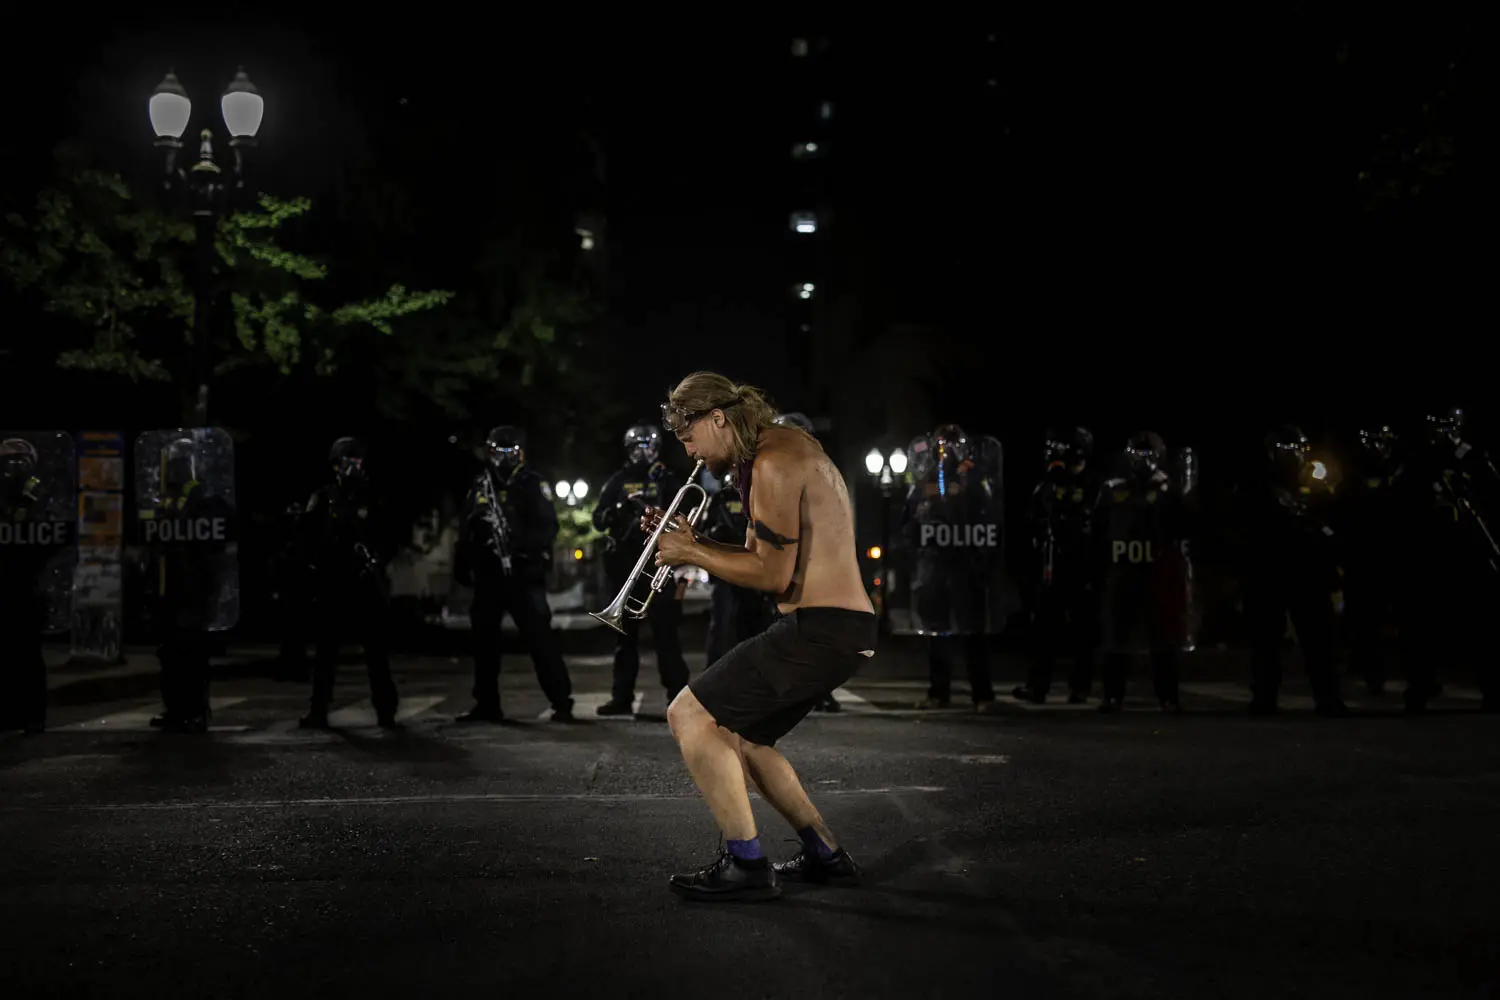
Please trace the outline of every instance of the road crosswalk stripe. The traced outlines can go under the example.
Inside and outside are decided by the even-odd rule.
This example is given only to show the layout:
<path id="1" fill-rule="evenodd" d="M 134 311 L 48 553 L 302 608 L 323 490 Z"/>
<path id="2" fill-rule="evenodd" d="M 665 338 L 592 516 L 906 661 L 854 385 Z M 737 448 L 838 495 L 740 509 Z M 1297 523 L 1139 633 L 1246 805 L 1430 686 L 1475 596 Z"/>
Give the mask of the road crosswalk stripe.
<path id="1" fill-rule="evenodd" d="M 130 731 L 151 730 L 150 720 L 162 711 L 159 701 L 139 704 L 134 708 L 60 727 L 61 731 Z M 216 713 L 249 700 L 245 696 L 210 698 L 210 711 Z M 242 731 L 250 727 L 238 726 L 209 725 L 211 731 Z"/>

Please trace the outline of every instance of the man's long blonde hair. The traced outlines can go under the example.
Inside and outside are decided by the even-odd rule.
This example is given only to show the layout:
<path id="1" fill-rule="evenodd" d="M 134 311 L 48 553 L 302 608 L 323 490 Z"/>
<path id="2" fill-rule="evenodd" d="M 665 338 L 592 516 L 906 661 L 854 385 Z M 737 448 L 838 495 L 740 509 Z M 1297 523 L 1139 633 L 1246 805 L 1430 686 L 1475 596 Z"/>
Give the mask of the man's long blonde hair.
<path id="1" fill-rule="evenodd" d="M 700 371 L 686 376 L 669 395 L 669 404 L 690 413 L 721 409 L 733 435 L 735 464 L 745 461 L 754 456 L 761 431 L 774 426 L 774 419 L 778 412 L 756 387 L 735 383 L 724 376 L 712 372 Z"/>

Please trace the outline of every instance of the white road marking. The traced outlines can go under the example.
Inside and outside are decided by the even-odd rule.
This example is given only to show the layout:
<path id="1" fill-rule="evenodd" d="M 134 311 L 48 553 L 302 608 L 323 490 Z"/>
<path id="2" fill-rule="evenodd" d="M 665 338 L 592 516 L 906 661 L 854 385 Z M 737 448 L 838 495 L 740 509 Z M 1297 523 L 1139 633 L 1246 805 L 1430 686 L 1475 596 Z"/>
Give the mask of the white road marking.
<path id="1" fill-rule="evenodd" d="M 63 731 L 154 731 L 149 721 L 162 711 L 159 701 L 140 705 L 133 709 L 117 712 L 95 719 L 87 720 L 58 728 Z M 244 696 L 234 697 L 210 697 L 210 712 L 219 712 L 247 700 Z M 210 731 L 221 732 L 234 732 L 247 730 L 249 726 L 226 726 L 210 725 Z"/>
<path id="2" fill-rule="evenodd" d="M 833 696 L 844 711 L 850 714 L 873 714 L 882 711 L 867 700 L 853 693 L 846 688 L 840 687 L 832 692 Z"/>
<path id="3" fill-rule="evenodd" d="M 348 798 L 325 798 L 225 801 L 176 801 L 104 804 L 49 804 L 0 805 L 0 812 L 49 811 L 119 812 L 130 811 L 176 811 L 221 809 L 238 810 L 362 806 L 454 804 L 468 803 L 698 801 L 701 796 L 695 791 L 675 794 L 661 793 L 615 794 L 557 793 L 546 794 L 496 793 Z M 942 793 L 948 790 L 942 786 L 895 786 L 857 789 L 820 789 L 819 797 Z"/>

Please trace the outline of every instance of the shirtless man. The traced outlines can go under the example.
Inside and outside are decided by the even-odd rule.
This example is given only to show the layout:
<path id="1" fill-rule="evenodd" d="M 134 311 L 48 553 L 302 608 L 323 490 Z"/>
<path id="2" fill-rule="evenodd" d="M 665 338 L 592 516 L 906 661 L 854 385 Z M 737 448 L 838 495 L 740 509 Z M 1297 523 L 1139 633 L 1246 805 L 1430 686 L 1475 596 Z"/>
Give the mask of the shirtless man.
<path id="1" fill-rule="evenodd" d="M 798 428 L 774 425 L 775 412 L 755 389 L 702 371 L 684 378 L 663 406 L 664 425 L 717 476 L 736 467 L 750 518 L 744 546 L 725 545 L 684 530 L 685 518 L 659 537 L 656 565 L 693 565 L 728 583 L 777 595 L 779 617 L 766 631 L 739 644 L 691 682 L 669 705 L 668 721 L 690 771 L 723 832 L 727 847 L 715 863 L 694 873 L 671 876 L 670 887 L 682 897 L 705 900 L 752 900 L 778 897 L 781 879 L 809 882 L 853 881 L 860 871 L 809 800 L 790 763 L 773 747 L 831 691 L 845 683 L 874 651 L 879 627 L 857 563 L 850 499 L 842 476 L 816 440 Z M 762 853 L 747 788 L 751 782 L 797 832 L 804 846 L 793 860 L 772 866 Z M 642 519 L 642 530 L 653 530 L 663 512 L 651 509 Z"/>

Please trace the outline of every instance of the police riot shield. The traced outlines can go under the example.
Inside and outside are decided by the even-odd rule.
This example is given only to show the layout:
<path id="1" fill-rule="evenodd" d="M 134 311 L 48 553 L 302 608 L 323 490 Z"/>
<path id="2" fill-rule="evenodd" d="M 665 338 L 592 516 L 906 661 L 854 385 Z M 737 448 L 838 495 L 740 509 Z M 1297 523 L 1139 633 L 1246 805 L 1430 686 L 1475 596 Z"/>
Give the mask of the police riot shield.
<path id="1" fill-rule="evenodd" d="M 44 634 L 66 632 L 70 626 L 77 559 L 76 529 L 78 513 L 75 445 L 70 434 L 60 431 L 0 431 L 0 491 L 0 592 L 7 607 L 0 609 L 0 617 L 19 611 L 26 619 L 15 623 L 16 627 L 34 628 Z"/>
<path id="2" fill-rule="evenodd" d="M 1101 608 L 1102 648 L 1107 653 L 1145 654 L 1158 647 L 1190 652 L 1196 645 L 1201 608 L 1193 560 L 1192 524 L 1197 502 L 1197 455 L 1189 448 L 1170 455 L 1160 478 L 1143 483 L 1127 475 L 1113 479 L 1103 488 L 1097 525 L 1104 568 Z"/>
<path id="3" fill-rule="evenodd" d="M 973 438 L 968 456 L 953 468 L 934 461 L 929 440 L 924 437 L 911 442 L 910 485 L 891 497 L 893 529 L 890 533 L 890 551 L 883 560 L 885 612 L 892 634 L 943 635 L 995 634 L 1001 632 L 1018 605 L 1020 591 L 1007 572 L 1002 445 L 994 437 Z"/>
<path id="4" fill-rule="evenodd" d="M 146 431 L 137 438 L 134 451 L 134 487 L 136 515 L 132 540 L 145 574 L 145 587 L 153 621 L 160 627 L 176 627 L 207 631 L 224 631 L 238 623 L 240 602 L 237 539 L 234 451 L 231 437 L 221 428 L 180 428 Z"/>

